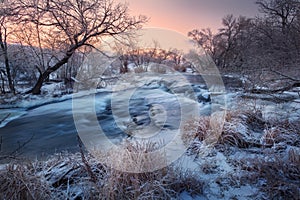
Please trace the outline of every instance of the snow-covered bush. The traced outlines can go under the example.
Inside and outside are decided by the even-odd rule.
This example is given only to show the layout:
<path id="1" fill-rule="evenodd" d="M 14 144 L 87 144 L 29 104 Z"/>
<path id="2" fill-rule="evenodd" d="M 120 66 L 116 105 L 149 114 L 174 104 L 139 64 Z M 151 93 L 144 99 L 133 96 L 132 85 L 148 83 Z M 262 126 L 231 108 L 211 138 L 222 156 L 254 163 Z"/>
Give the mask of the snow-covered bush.
<path id="1" fill-rule="evenodd" d="M 123 145 L 124 151 L 121 152 L 113 151 L 106 155 L 101 154 L 110 160 L 106 161 L 113 166 L 110 170 L 104 181 L 104 185 L 101 189 L 101 194 L 110 199 L 169 199 L 176 198 L 181 192 L 186 191 L 192 194 L 201 194 L 202 192 L 203 183 L 195 176 L 194 172 L 186 171 L 173 166 L 166 166 L 161 169 L 152 171 L 158 166 L 160 166 L 167 161 L 164 156 L 156 153 L 152 154 L 148 154 L 159 149 L 161 145 L 156 143 L 146 142 L 126 141 Z M 136 168 L 137 172 L 130 172 L 128 171 Z"/>
<path id="2" fill-rule="evenodd" d="M 184 131 L 182 138 L 185 144 L 189 146 L 191 150 L 195 153 L 199 151 L 204 142 L 210 139 L 210 144 L 215 145 L 219 144 L 224 145 L 235 146 L 241 148 L 247 148 L 253 146 L 261 146 L 259 138 L 254 137 L 254 132 L 260 132 L 261 136 L 263 135 L 264 126 L 266 122 L 256 113 L 252 111 L 227 111 L 224 118 L 215 118 L 214 115 L 210 116 L 202 116 L 197 119 L 192 119 L 186 123 Z M 221 130 L 217 130 L 220 128 Z"/>

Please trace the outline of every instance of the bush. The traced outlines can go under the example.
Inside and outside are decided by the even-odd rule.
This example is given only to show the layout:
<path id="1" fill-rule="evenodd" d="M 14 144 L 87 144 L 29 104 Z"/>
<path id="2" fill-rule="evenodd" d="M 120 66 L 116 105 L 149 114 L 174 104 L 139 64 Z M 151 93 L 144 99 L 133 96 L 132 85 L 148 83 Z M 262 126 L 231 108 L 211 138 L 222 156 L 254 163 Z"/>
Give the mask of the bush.
<path id="1" fill-rule="evenodd" d="M 126 141 L 123 145 L 122 149 L 125 149 L 121 152 L 113 151 L 109 152 L 109 156 L 107 155 L 104 157 L 109 158 L 108 163 L 113 162 L 112 166 L 116 168 L 110 168 L 108 175 L 104 181 L 104 186 L 101 190 L 101 194 L 110 199 L 167 199 L 176 198 L 181 192 L 186 191 L 197 194 L 201 194 L 203 183 L 195 177 L 193 173 L 171 166 L 166 166 L 161 169 L 153 171 L 158 166 L 163 166 L 166 162 L 164 155 L 160 154 L 145 154 L 158 150 L 161 146 L 161 144 L 146 142 L 140 142 Z M 132 172 L 132 168 L 138 171 L 138 173 Z"/>

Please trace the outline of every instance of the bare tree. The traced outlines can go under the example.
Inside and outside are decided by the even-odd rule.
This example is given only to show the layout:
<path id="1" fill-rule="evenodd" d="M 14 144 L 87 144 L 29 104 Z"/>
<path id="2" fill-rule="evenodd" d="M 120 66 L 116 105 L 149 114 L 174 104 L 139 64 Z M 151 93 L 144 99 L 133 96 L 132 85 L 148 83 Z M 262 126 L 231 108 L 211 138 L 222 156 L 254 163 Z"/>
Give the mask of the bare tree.
<path id="1" fill-rule="evenodd" d="M 15 9 L 19 9 L 20 15 L 18 22 L 23 31 L 18 33 L 32 43 L 32 46 L 36 45 L 40 47 L 38 53 L 41 60 L 38 67 L 40 74 L 37 82 L 31 91 L 34 94 L 40 94 L 43 83 L 49 76 L 49 75 L 65 65 L 76 51 L 85 46 L 94 47 L 95 42 L 99 42 L 102 37 L 110 36 L 114 37 L 124 33 L 128 33 L 141 27 L 141 25 L 147 21 L 147 18 L 143 16 L 135 17 L 130 17 L 128 13 L 128 8 L 127 4 L 116 4 L 110 0 L 48 0 L 30 1 L 16 0 Z M 46 54 L 45 49 L 56 51 L 56 54 L 52 53 L 47 62 L 44 61 L 42 57 Z"/>
<path id="2" fill-rule="evenodd" d="M 206 28 L 208 29 L 200 29 L 202 30 L 195 29 L 191 31 L 188 33 L 188 37 L 189 37 L 199 45 L 216 61 L 216 53 L 217 47 L 215 35 L 212 32 L 210 28 Z"/>
<path id="3" fill-rule="evenodd" d="M 300 0 L 260 0 L 255 3 L 257 3 L 260 11 L 265 16 L 258 18 L 255 22 L 255 32 L 253 42 L 254 44 L 251 55 L 257 59 L 251 65 L 258 66 L 261 71 L 262 82 L 266 88 L 270 88 L 265 91 L 255 89 L 254 92 L 276 92 L 288 90 L 299 85 L 300 49 L 299 26 Z M 281 83 L 279 84 L 275 85 L 274 80 Z"/>
<path id="4" fill-rule="evenodd" d="M 229 15 L 223 18 L 222 23 L 223 27 L 214 35 L 208 30 L 194 30 L 188 34 L 195 42 L 203 47 L 212 57 L 221 71 L 234 72 L 242 73 L 247 76 L 248 83 L 246 87 L 248 91 L 259 93 L 272 93 L 285 91 L 299 86 L 300 67 L 300 39 L 299 35 L 300 31 L 300 0 L 259 0 L 255 3 L 259 6 L 259 11 L 263 14 L 253 19 L 242 17 L 237 18 L 232 15 Z"/>
<path id="5" fill-rule="evenodd" d="M 128 64 L 133 64 L 136 69 L 138 68 L 137 72 L 138 71 L 145 72 L 148 70 L 148 67 L 151 62 L 156 63 L 160 63 L 167 59 L 169 55 L 168 51 L 164 50 L 161 49 L 159 44 L 157 41 L 153 41 L 153 44 L 150 45 L 146 48 L 141 46 L 135 37 L 134 40 L 130 39 L 129 41 L 121 43 L 116 43 L 114 48 L 117 52 L 118 54 L 118 58 L 120 62 L 120 73 L 127 73 L 128 71 Z"/>
<path id="6" fill-rule="evenodd" d="M 213 34 L 209 28 L 200 30 L 196 29 L 188 33 L 188 36 L 205 50 L 213 59 L 217 66 L 224 68 L 240 67 L 243 53 L 244 49 L 243 45 L 248 41 L 248 36 L 249 30 L 252 26 L 251 19 L 241 16 L 237 18 L 232 15 L 227 15 L 222 19 L 222 23 L 223 27 L 219 29 L 219 33 Z"/>
<path id="7" fill-rule="evenodd" d="M 294 21 L 296 17 L 299 12 L 300 6 L 299 8 L 300 1 L 298 0 L 259 0 L 255 3 L 258 4 L 258 5 L 261 12 L 266 14 L 267 17 L 273 19 L 271 20 L 275 20 L 276 23 L 278 23 L 283 33 L 285 33 L 290 26 Z"/>
<path id="8" fill-rule="evenodd" d="M 113 48 L 117 53 L 118 60 L 119 62 L 117 64 L 119 69 L 119 73 L 124 74 L 129 72 L 130 56 L 131 57 L 130 53 L 135 47 L 135 45 L 133 44 L 137 43 L 136 41 L 132 41 L 132 39 L 134 40 L 135 38 L 128 38 L 128 40 L 120 42 L 116 41 L 114 46 Z"/>
<path id="9" fill-rule="evenodd" d="M 219 65 L 223 67 L 223 68 L 228 67 L 240 67 L 240 65 L 237 61 L 241 60 L 241 52 L 245 49 L 239 48 L 241 44 L 242 43 L 246 41 L 246 40 L 241 41 L 241 38 L 246 38 L 243 36 L 249 32 L 249 28 L 251 28 L 251 19 L 241 16 L 237 18 L 232 15 L 226 15 L 222 20 L 223 28 L 219 29 L 219 33 L 215 36 L 217 41 L 218 50 L 217 54 L 220 61 Z"/>
<path id="10" fill-rule="evenodd" d="M 300 0 L 260 0 L 256 2 L 259 7 L 259 10 L 266 16 L 260 20 L 260 24 L 258 24 L 259 32 L 263 33 L 263 34 L 269 42 L 270 47 L 277 51 L 273 51 L 276 55 L 277 58 L 280 58 L 281 62 L 289 60 L 292 60 L 292 62 L 295 62 L 295 57 L 299 57 L 300 49 L 299 31 L 298 27 L 300 8 Z M 286 63 L 281 63 L 282 66 Z"/>
<path id="11" fill-rule="evenodd" d="M 10 18 L 16 14 L 14 10 L 12 8 L 11 10 L 11 5 L 6 2 L 1 4 L 0 17 L 0 48 L 1 52 L 0 56 L 2 56 L 4 60 L 5 68 L 5 73 L 0 74 L 3 79 L 2 75 L 6 75 L 8 82 L 10 92 L 15 93 L 15 89 L 11 73 L 11 69 L 9 61 L 8 52 L 8 38 L 11 33 L 12 20 Z M 3 88 L 2 87 L 3 92 L 5 92 L 5 88 Z M 4 83 L 3 82 L 3 87 L 4 87 Z"/>

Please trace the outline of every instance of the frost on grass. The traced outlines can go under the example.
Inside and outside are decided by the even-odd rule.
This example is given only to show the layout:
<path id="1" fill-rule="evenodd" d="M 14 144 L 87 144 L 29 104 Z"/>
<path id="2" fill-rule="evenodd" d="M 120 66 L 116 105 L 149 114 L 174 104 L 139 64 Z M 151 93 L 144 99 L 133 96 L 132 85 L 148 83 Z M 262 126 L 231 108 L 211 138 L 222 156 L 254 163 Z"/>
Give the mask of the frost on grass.
<path id="1" fill-rule="evenodd" d="M 5 169 L 0 170 L 0 199 L 99 199 L 176 199 L 183 192 L 193 195 L 201 194 L 203 191 L 203 182 L 193 172 L 173 166 L 168 166 L 159 170 L 150 172 L 134 173 L 116 169 L 109 166 L 110 161 L 114 162 L 118 159 L 123 162 L 124 169 L 134 163 L 144 167 L 153 166 L 164 159 L 160 157 L 155 159 L 143 159 L 139 157 L 132 157 L 130 162 L 126 162 L 125 158 L 128 158 L 126 154 L 116 154 L 116 152 L 110 152 L 106 154 L 96 156 L 107 156 L 108 161 L 104 164 L 99 162 L 99 160 L 87 153 L 83 154 L 62 154 L 54 156 L 43 162 L 30 162 L 27 164 L 8 164 Z M 140 152 L 151 151 L 155 148 L 155 144 L 137 143 L 126 142 L 124 148 L 139 155 Z"/>
<path id="2" fill-rule="evenodd" d="M 199 163 L 199 174 L 205 182 L 204 195 L 210 199 L 251 199 L 255 198 L 262 199 L 299 199 L 300 195 L 300 128 L 299 123 L 286 120 L 282 121 L 278 120 L 264 118 L 261 111 L 258 109 L 249 110 L 227 111 L 225 119 L 224 126 L 214 145 L 206 154 L 202 154 L 202 150 L 205 145 L 205 139 L 213 132 L 210 122 L 211 118 L 206 116 L 195 119 L 191 119 L 186 125 L 182 138 L 188 148 L 188 154 L 194 156 L 194 162 Z"/>

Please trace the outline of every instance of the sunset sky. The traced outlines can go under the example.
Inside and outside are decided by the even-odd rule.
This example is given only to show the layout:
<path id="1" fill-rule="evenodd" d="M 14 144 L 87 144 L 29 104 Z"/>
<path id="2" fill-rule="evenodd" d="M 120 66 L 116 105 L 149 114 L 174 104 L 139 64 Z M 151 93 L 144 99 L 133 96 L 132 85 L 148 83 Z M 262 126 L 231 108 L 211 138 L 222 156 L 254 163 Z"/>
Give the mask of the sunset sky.
<path id="1" fill-rule="evenodd" d="M 196 28 L 205 28 L 210 27 L 215 32 L 221 25 L 221 20 L 225 15 L 230 14 L 234 14 L 235 16 L 244 15 L 242 16 L 255 17 L 258 13 L 257 5 L 255 5 L 255 0 L 118 0 L 121 2 L 125 2 L 129 3 L 129 7 L 131 11 L 131 13 L 135 15 L 139 14 L 143 14 L 151 18 L 149 22 L 148 22 L 147 26 L 152 27 L 158 27 L 170 29 L 178 31 L 186 35 L 188 31 L 190 31 Z"/>

